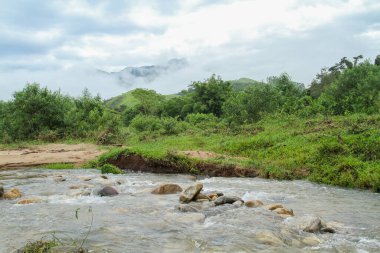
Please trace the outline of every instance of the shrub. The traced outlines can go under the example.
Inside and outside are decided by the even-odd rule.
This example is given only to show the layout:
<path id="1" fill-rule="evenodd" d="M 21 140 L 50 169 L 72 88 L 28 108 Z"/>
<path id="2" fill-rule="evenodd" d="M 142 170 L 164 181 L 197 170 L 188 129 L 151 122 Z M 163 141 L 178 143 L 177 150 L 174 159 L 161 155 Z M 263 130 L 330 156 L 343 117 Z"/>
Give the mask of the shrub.
<path id="1" fill-rule="evenodd" d="M 115 166 L 110 164 L 104 164 L 101 168 L 101 173 L 104 174 L 124 174 L 124 172 L 122 170 Z"/>

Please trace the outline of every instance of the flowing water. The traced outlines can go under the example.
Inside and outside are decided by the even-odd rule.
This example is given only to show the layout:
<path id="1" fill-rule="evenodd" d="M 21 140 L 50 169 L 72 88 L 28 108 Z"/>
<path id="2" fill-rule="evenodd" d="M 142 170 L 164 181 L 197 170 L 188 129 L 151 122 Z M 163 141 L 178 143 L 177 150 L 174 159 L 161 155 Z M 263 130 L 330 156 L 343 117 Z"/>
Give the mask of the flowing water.
<path id="1" fill-rule="evenodd" d="M 174 208 L 178 203 L 178 195 L 154 195 L 149 192 L 161 183 L 169 182 L 178 184 L 185 187 L 194 183 L 194 177 L 186 175 L 166 175 L 135 173 L 129 173 L 125 175 L 107 175 L 108 179 L 101 178 L 98 170 L 69 170 L 55 171 L 35 169 L 0 172 L 0 183 L 7 189 L 14 187 L 20 188 L 24 198 L 39 198 L 42 202 L 28 205 L 17 204 L 17 200 L 0 200 L 0 252 L 11 252 L 23 246 L 27 242 L 49 237 L 53 234 L 64 242 L 76 241 L 80 244 L 88 232 L 92 214 L 94 218 L 85 246 L 96 252 L 380 252 L 380 194 L 363 191 L 350 190 L 313 184 L 305 181 L 275 181 L 253 178 L 207 178 L 197 180 L 204 184 L 204 190 L 220 191 L 227 195 L 241 196 L 244 200 L 255 199 L 262 200 L 265 204 L 278 203 L 294 210 L 295 216 L 285 219 L 261 207 L 257 208 L 237 207 L 230 205 L 219 206 L 200 213 L 181 213 Z M 310 216 L 319 216 L 335 228 L 336 234 L 314 234 L 303 232 L 300 221 Z M 113 185 L 121 194 L 114 197 L 98 197 L 95 193 L 103 185 Z M 79 207 L 78 218 L 76 218 L 76 211 Z"/>

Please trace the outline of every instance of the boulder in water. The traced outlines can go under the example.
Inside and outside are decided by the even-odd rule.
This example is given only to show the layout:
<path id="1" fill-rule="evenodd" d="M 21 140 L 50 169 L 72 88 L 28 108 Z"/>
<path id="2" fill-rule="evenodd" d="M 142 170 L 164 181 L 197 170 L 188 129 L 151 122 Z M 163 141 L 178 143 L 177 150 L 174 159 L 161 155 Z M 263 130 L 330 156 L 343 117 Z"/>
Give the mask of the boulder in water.
<path id="1" fill-rule="evenodd" d="M 98 192 L 98 195 L 102 196 L 100 197 L 107 196 L 114 196 L 119 194 L 117 190 L 116 191 L 113 187 L 109 186 L 107 186 L 105 187 Z"/>
<path id="2" fill-rule="evenodd" d="M 266 208 L 267 209 L 271 211 L 272 211 L 278 208 L 283 208 L 283 205 L 281 204 L 269 204 L 271 205 L 267 205 Z"/>
<path id="3" fill-rule="evenodd" d="M 20 198 L 22 195 L 19 189 L 17 188 L 13 188 L 7 192 L 4 193 L 3 196 L 4 199 L 13 199 Z"/>
<path id="4" fill-rule="evenodd" d="M 260 242 L 261 243 L 270 245 L 275 246 L 279 246 L 283 244 L 283 241 L 278 237 L 271 232 L 267 231 L 263 231 L 265 232 L 260 232 L 256 234 L 256 240 Z"/>
<path id="5" fill-rule="evenodd" d="M 203 187 L 203 184 L 201 183 L 197 183 L 194 185 L 190 186 L 183 191 L 180 195 L 179 199 L 181 203 L 188 203 L 194 199 L 199 194 Z"/>
<path id="6" fill-rule="evenodd" d="M 168 183 L 170 184 L 163 184 L 154 189 L 151 193 L 154 194 L 174 194 L 182 191 L 182 189 L 179 185 L 175 184 Z"/>
<path id="7" fill-rule="evenodd" d="M 320 231 L 322 228 L 322 222 L 320 218 L 316 217 L 317 218 L 312 219 L 309 223 L 303 230 L 303 231 L 311 233 L 315 233 Z"/>
<path id="8" fill-rule="evenodd" d="M 244 202 L 241 199 L 241 198 L 234 196 L 221 196 L 217 198 L 214 202 L 216 206 L 226 204 L 232 204 L 237 201 L 241 201 Z"/>
<path id="9" fill-rule="evenodd" d="M 38 198 L 33 198 L 29 199 L 23 199 L 18 201 L 17 204 L 23 204 L 23 205 L 27 204 L 40 203 L 42 200 Z"/>
<path id="10" fill-rule="evenodd" d="M 263 202 L 259 200 L 248 200 L 250 201 L 245 201 L 245 203 L 244 203 L 246 207 L 258 207 L 263 205 Z"/>
<path id="11" fill-rule="evenodd" d="M 278 208 L 273 211 L 280 215 L 294 216 L 294 213 L 292 209 L 280 208 Z"/>
<path id="12" fill-rule="evenodd" d="M 202 193 L 199 193 L 195 198 L 195 200 L 200 201 L 208 201 L 210 200 L 208 196 Z"/>

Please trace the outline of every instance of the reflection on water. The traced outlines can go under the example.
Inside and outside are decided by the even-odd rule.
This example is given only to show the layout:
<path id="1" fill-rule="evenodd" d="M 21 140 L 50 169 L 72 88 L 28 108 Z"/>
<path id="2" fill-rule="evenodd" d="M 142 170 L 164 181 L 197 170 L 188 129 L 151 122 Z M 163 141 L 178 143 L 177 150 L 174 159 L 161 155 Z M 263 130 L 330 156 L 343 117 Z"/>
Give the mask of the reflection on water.
<path id="1" fill-rule="evenodd" d="M 43 202 L 29 205 L 18 205 L 16 200 L 0 200 L 0 252 L 9 252 L 22 246 L 28 241 L 36 240 L 53 233 L 64 241 L 81 240 L 87 232 L 91 216 L 87 208 L 92 207 L 94 218 L 94 223 L 86 244 L 92 250 L 106 249 L 113 252 L 294 252 L 377 252 L 380 247 L 380 195 L 364 191 L 348 190 L 309 183 L 304 181 L 275 181 L 247 178 L 209 178 L 200 180 L 204 185 L 204 190 L 213 190 L 220 191 L 227 195 L 240 196 L 245 200 L 258 199 L 266 203 L 280 203 L 294 210 L 296 216 L 285 220 L 262 208 L 253 208 L 225 206 L 214 208 L 203 213 L 180 213 L 174 208 L 178 203 L 178 195 L 154 195 L 149 193 L 155 186 L 165 182 L 176 183 L 184 187 L 195 182 L 193 177 L 185 175 L 166 175 L 131 173 L 124 175 L 107 175 L 108 179 L 102 178 L 97 170 L 74 170 L 56 171 L 31 169 L 0 173 L 0 183 L 7 189 L 17 186 L 23 193 L 25 198 L 39 198 Z M 316 235 L 304 232 L 296 225 L 299 220 L 308 216 L 319 216 L 337 227 L 337 233 Z M 113 185 L 121 194 L 115 197 L 99 197 L 95 194 L 103 185 Z M 74 217 L 76 208 L 80 208 L 78 220 Z"/>

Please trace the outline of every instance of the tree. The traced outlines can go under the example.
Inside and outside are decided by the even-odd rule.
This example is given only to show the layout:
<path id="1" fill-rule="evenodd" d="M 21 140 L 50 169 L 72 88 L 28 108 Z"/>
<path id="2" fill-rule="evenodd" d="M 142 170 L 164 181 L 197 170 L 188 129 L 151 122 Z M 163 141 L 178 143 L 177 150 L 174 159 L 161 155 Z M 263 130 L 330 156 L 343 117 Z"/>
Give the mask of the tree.
<path id="1" fill-rule="evenodd" d="M 132 95 L 138 100 L 138 104 L 134 106 L 139 112 L 145 115 L 154 115 L 158 114 L 160 108 L 162 103 L 165 99 L 164 95 L 159 94 L 153 90 L 150 90 L 139 88 L 132 91 Z"/>
<path id="2" fill-rule="evenodd" d="M 327 108 L 334 114 L 339 114 L 339 115 L 353 112 L 362 113 L 374 113 L 379 112 L 380 92 L 380 68 L 366 61 L 366 62 L 360 64 L 356 67 L 352 69 L 346 69 L 333 83 L 320 98 L 323 105 Z"/>
<path id="3" fill-rule="evenodd" d="M 261 119 L 263 115 L 273 112 L 279 109 L 280 103 L 279 105 L 281 93 L 272 85 L 266 84 L 257 84 L 257 85 L 248 87 L 242 92 L 236 92 L 228 98 L 223 107 L 224 115 L 228 120 L 229 122 L 242 123 L 250 123 L 255 122 Z"/>
<path id="4" fill-rule="evenodd" d="M 380 66 L 380 55 L 377 55 L 377 56 L 374 63 L 375 65 Z"/>
<path id="5" fill-rule="evenodd" d="M 64 116 L 68 108 L 69 104 L 68 98 L 63 96 L 58 92 L 52 92 L 46 88 L 41 88 L 38 84 L 35 83 L 31 84 L 27 84 L 23 91 L 15 92 L 13 101 L 10 105 L 13 124 L 12 123 L 13 128 L 10 132 L 15 139 L 31 139 L 36 137 L 41 131 L 62 129 L 65 127 Z"/>
<path id="6" fill-rule="evenodd" d="M 189 94 L 193 102 L 193 106 L 192 111 L 195 113 L 211 113 L 218 117 L 222 115 L 222 108 L 223 104 L 227 99 L 232 91 L 231 84 L 222 80 L 220 76 L 212 75 L 210 78 L 203 82 L 193 82 L 189 87 Z"/>

